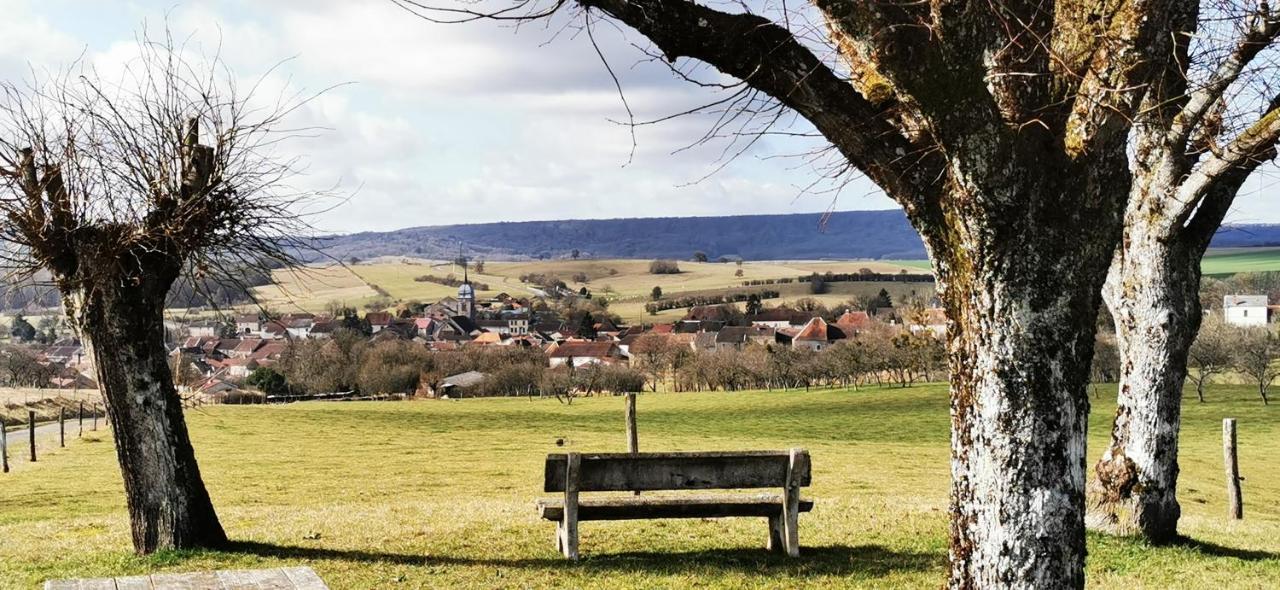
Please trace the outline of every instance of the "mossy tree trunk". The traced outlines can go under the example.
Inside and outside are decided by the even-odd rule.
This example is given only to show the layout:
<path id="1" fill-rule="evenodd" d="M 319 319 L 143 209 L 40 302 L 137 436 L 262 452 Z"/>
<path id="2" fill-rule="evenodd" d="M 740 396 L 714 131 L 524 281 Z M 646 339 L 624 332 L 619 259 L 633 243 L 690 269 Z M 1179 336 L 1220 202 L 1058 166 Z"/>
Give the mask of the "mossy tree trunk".
<path id="1" fill-rule="evenodd" d="M 1135 123 L 1135 173 L 1125 214 L 1125 232 L 1114 257 L 1104 293 L 1114 320 L 1121 364 L 1117 408 L 1109 445 L 1095 467 L 1088 517 L 1090 527 L 1113 534 L 1139 536 L 1157 544 L 1176 540 L 1180 506 L 1176 498 L 1180 413 L 1189 351 L 1201 325 L 1202 313 L 1199 296 L 1201 258 L 1243 184 L 1261 163 L 1274 157 L 1280 126 L 1277 114 L 1280 96 L 1275 98 L 1257 121 L 1238 124 L 1237 132 L 1224 119 L 1224 97 L 1254 57 L 1280 35 L 1280 13 L 1262 12 L 1245 25 L 1237 46 L 1198 88 L 1189 89 L 1186 65 L 1192 61 L 1191 42 L 1199 24 L 1195 5 L 1175 9 L 1170 20 L 1174 34 L 1173 56 L 1155 76 Z"/>
<path id="2" fill-rule="evenodd" d="M 111 420 L 117 457 L 123 478 L 134 548 L 141 555 L 157 551 L 220 546 L 227 540 L 202 479 L 168 363 L 163 312 L 168 289 L 179 273 L 173 257 L 139 250 L 119 264 L 120 273 L 101 273 L 101 268 L 90 277 L 83 277 L 64 297 L 65 307 L 93 360 L 100 389 Z"/>

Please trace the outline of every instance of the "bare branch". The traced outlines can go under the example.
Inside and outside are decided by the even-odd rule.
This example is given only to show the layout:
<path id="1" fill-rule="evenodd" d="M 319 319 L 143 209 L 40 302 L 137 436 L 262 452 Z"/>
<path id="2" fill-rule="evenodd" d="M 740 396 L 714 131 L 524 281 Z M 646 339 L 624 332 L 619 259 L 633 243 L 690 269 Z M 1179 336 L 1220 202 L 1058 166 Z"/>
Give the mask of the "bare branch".
<path id="1" fill-rule="evenodd" d="M 1206 82 L 1198 89 L 1188 94 L 1184 106 L 1174 119 L 1169 130 L 1169 143 L 1180 146 L 1185 145 L 1195 127 L 1199 125 L 1213 105 L 1222 99 L 1228 88 L 1239 79 L 1240 75 L 1261 52 L 1275 42 L 1280 32 L 1280 13 L 1269 9 L 1267 2 L 1261 2 L 1255 13 L 1250 16 L 1246 31 L 1237 42 L 1232 52 L 1220 63 Z"/>

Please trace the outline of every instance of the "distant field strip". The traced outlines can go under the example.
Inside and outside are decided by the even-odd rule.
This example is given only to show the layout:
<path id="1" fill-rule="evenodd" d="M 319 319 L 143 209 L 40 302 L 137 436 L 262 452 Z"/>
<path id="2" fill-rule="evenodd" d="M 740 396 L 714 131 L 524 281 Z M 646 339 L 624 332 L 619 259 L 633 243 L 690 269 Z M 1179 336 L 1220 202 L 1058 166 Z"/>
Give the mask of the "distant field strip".
<path id="1" fill-rule="evenodd" d="M 272 272 L 274 284 L 254 288 L 254 295 L 262 305 L 280 311 L 302 310 L 309 311 L 321 311 L 331 302 L 356 305 L 377 296 L 376 290 L 350 269 L 341 265 L 334 264 L 326 266 L 311 266 L 294 269 L 277 269 Z"/>
<path id="2" fill-rule="evenodd" d="M 1248 272 L 1280 271 L 1280 248 L 1240 248 L 1238 249 L 1225 249 L 1221 251 L 1210 251 L 1202 261 L 1202 272 L 1207 275 L 1225 275 Z"/>

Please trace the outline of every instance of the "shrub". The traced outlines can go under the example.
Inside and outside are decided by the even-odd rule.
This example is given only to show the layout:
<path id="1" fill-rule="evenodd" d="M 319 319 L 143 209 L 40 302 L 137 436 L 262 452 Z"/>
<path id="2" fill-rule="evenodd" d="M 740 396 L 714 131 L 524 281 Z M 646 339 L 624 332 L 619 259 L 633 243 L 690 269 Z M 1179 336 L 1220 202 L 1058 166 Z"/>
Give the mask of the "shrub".
<path id="1" fill-rule="evenodd" d="M 650 263 L 649 270 L 650 274 L 678 274 L 681 272 L 676 261 L 672 260 L 655 260 Z"/>

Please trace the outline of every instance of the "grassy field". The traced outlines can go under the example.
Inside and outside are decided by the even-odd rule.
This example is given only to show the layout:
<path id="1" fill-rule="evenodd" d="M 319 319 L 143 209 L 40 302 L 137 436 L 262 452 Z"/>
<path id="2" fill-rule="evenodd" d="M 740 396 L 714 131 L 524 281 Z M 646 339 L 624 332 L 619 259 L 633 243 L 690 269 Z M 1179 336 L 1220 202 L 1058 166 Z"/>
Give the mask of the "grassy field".
<path id="1" fill-rule="evenodd" d="M 1202 270 L 1205 275 L 1228 275 L 1245 272 L 1280 271 L 1280 248 L 1232 248 L 1229 249 L 1210 250 L 1202 261 Z"/>
<path id="2" fill-rule="evenodd" d="M 948 472 L 948 402 L 944 386 L 931 385 L 906 389 L 641 395 L 639 406 L 641 449 L 658 450 L 809 448 L 813 457 L 815 510 L 801 518 L 802 556 L 794 561 L 765 553 L 763 519 L 583 523 L 581 563 L 563 562 L 552 546 L 553 525 L 536 520 L 532 503 L 540 494 L 543 455 L 563 439 L 571 450 L 610 451 L 624 449 L 620 398 L 582 399 L 571 405 L 521 399 L 205 407 L 190 414 L 192 434 L 211 494 L 234 544 L 228 550 L 172 553 L 143 558 L 131 555 L 119 479 L 109 441 L 92 435 L 0 478 L 0 588 L 35 588 L 44 578 L 310 564 L 335 588 L 833 588 L 936 588 L 942 583 L 946 551 Z M 1280 577 L 1280 407 L 1264 408 L 1246 388 L 1218 387 L 1203 405 L 1188 399 L 1183 425 L 1182 472 L 1183 531 L 1193 540 L 1168 548 L 1094 536 L 1089 538 L 1088 579 L 1093 588 L 1267 588 Z M 1225 519 L 1219 428 L 1222 416 L 1239 417 L 1247 519 L 1233 524 Z M 1090 421 L 1090 457 L 1099 455 L 1114 408 L 1106 387 Z"/>
<path id="3" fill-rule="evenodd" d="M 865 268 L 885 274 L 930 272 L 930 264 L 926 260 L 756 261 L 742 264 L 679 262 L 682 272 L 674 275 L 653 275 L 648 272 L 649 260 L 587 259 L 486 263 L 484 273 L 469 273 L 473 281 L 489 286 L 478 294 L 484 298 L 503 292 L 519 297 L 532 294 L 531 285 L 520 282 L 520 275 L 535 273 L 558 276 L 575 290 L 585 287 L 611 301 L 611 309 L 630 322 L 658 322 L 679 319 L 686 311 L 678 308 L 650 316 L 643 309 L 654 286 L 661 287 L 666 297 L 721 292 L 737 289 L 759 290 L 766 287 L 742 287 L 743 281 L 800 277 L 815 272 L 850 273 Z M 460 270 L 454 264 L 410 258 L 386 258 L 345 266 L 336 265 L 275 271 L 276 284 L 254 290 L 267 307 L 280 311 L 322 311 L 334 302 L 360 307 L 384 293 L 392 300 L 432 302 L 456 294 L 456 288 L 429 282 L 414 281 L 415 276 L 461 276 Z M 1280 269 L 1280 248 L 1248 248 L 1211 250 L 1202 263 L 1206 274 L 1220 275 Z M 856 294 L 877 292 L 886 287 L 896 301 L 914 291 L 927 298 L 932 292 L 932 285 L 917 283 L 832 283 L 832 292 L 814 297 L 830 307 L 846 302 Z M 810 296 L 804 284 L 768 286 L 783 291 L 783 297 L 766 302 L 774 306 Z M 573 280 L 579 274 L 588 278 L 583 282 Z"/>
<path id="4" fill-rule="evenodd" d="M 866 268 L 879 273 L 928 272 L 927 261 L 833 261 L 747 262 L 742 264 L 679 262 L 682 273 L 670 275 L 653 275 L 648 272 L 650 260 L 557 260 L 553 261 L 487 262 L 483 273 L 469 273 L 472 280 L 490 287 L 478 293 L 481 298 L 504 292 L 514 296 L 532 295 L 532 286 L 519 281 L 521 275 L 536 273 L 558 276 L 575 290 L 585 287 L 611 301 L 611 309 L 632 322 L 668 321 L 683 316 L 685 310 L 669 310 L 657 316 L 648 316 L 643 310 L 654 286 L 660 286 L 667 297 L 721 292 L 734 289 L 760 290 L 767 287 L 742 287 L 743 281 L 800 277 L 815 272 L 851 273 Z M 332 303 L 360 306 L 378 297 L 380 290 L 393 300 L 431 302 L 456 294 L 457 288 L 413 279 L 421 275 L 460 277 L 462 273 L 454 264 L 407 258 L 382 259 L 345 266 L 335 265 L 294 270 L 274 271 L 275 285 L 256 288 L 254 293 L 267 307 L 280 311 L 322 311 Z M 875 293 L 886 287 L 895 298 L 916 290 L 924 297 L 932 292 L 932 285 L 920 283 L 834 283 L 830 293 L 816 297 L 829 305 L 845 303 L 856 293 Z M 769 301 L 770 306 L 809 296 L 805 284 L 767 286 L 784 292 L 782 298 Z M 585 283 L 573 280 L 585 276 Z"/>

